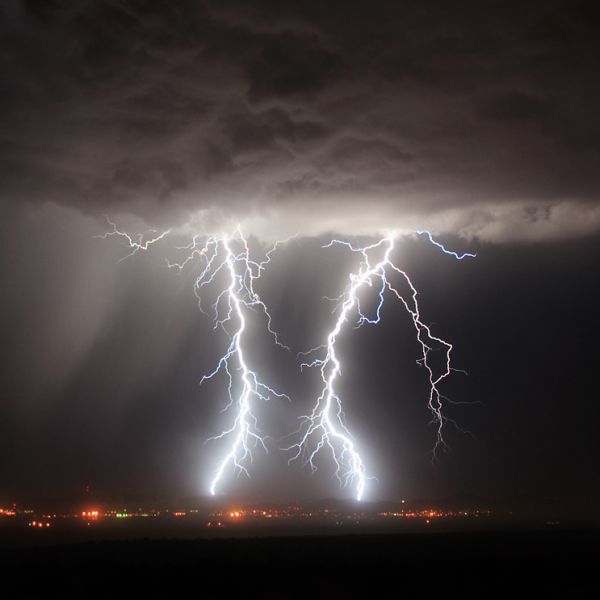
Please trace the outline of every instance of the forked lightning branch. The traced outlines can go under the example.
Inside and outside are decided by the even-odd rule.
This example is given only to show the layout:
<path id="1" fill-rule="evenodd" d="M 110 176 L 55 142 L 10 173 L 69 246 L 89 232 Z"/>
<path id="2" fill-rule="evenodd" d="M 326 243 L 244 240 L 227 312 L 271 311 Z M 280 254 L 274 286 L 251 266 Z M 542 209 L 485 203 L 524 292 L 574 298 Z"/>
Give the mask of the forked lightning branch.
<path id="1" fill-rule="evenodd" d="M 271 327 L 271 315 L 255 290 L 254 285 L 264 271 L 277 244 L 267 254 L 261 263 L 251 260 L 247 242 L 238 229 L 233 237 L 209 238 L 200 246 L 197 236 L 186 249 L 190 252 L 182 263 L 168 265 L 173 268 L 183 269 L 188 263 L 198 260 L 202 266 L 201 271 L 195 280 L 194 291 L 202 311 L 202 295 L 205 288 L 216 285 L 221 274 L 226 284 L 219 292 L 210 309 L 215 329 L 221 329 L 231 340 L 224 354 L 220 357 L 214 370 L 202 377 L 201 384 L 222 372 L 227 376 L 228 403 L 224 409 L 233 415 L 231 425 L 210 440 L 227 439 L 230 444 L 229 449 L 220 461 L 210 485 L 210 493 L 214 496 L 226 471 L 232 468 L 249 476 L 248 466 L 252 459 L 252 452 L 257 445 L 269 451 L 253 408 L 256 402 L 265 401 L 274 396 L 289 399 L 286 395 L 278 392 L 261 380 L 260 376 L 250 365 L 250 360 L 246 355 L 247 315 L 258 310 L 264 314 L 267 329 L 271 335 L 275 344 L 287 348 L 279 340 L 277 334 Z"/>
<path id="2" fill-rule="evenodd" d="M 287 449 L 294 452 L 290 462 L 302 457 L 314 472 L 317 468 L 315 460 L 320 451 L 328 450 L 333 460 L 335 476 L 342 485 L 355 485 L 355 499 L 362 500 L 368 478 L 366 468 L 355 441 L 345 422 L 342 399 L 337 390 L 343 367 L 337 350 L 339 334 L 348 326 L 360 327 L 365 324 L 377 324 L 381 322 L 381 312 L 386 293 L 390 293 L 400 301 L 412 319 L 421 353 L 418 363 L 425 368 L 429 382 L 428 407 L 432 414 L 436 430 L 436 439 L 433 450 L 434 456 L 440 446 L 446 446 L 443 435 L 443 425 L 448 420 L 443 413 L 443 398 L 438 386 L 451 372 L 451 358 L 452 344 L 434 335 L 422 319 L 418 301 L 418 294 L 407 273 L 396 266 L 391 258 L 395 245 L 395 237 L 386 237 L 375 243 L 362 247 L 355 247 L 348 242 L 335 239 L 325 246 L 342 245 L 360 257 L 360 265 L 356 272 L 350 273 L 348 286 L 338 300 L 337 319 L 324 344 L 301 354 L 308 357 L 318 355 L 313 359 L 302 363 L 300 367 L 319 367 L 323 386 L 311 413 L 304 418 L 299 441 Z M 360 294 L 365 289 L 377 292 L 376 308 L 373 315 L 366 315 L 361 308 Z M 434 240 L 429 232 L 417 232 L 426 234 L 431 242 L 445 253 L 450 254 L 459 260 L 473 254 L 458 255 Z M 430 359 L 432 351 L 441 351 L 444 357 L 442 370 L 436 368 Z M 410 291 L 406 294 L 401 293 L 395 279 L 405 283 Z"/>

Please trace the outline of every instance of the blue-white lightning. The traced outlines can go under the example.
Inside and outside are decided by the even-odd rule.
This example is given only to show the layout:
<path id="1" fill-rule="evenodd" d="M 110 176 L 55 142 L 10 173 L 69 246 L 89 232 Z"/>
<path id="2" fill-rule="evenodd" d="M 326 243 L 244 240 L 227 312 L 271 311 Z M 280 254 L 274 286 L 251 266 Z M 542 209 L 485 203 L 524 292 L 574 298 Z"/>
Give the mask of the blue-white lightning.
<path id="1" fill-rule="evenodd" d="M 225 372 L 228 379 L 228 401 L 224 411 L 229 410 L 234 414 L 230 427 L 210 439 L 229 439 L 229 449 L 220 460 L 210 484 L 210 493 L 214 496 L 227 470 L 231 468 L 249 476 L 248 466 L 252 461 L 252 452 L 258 445 L 268 452 L 264 434 L 260 430 L 257 418 L 253 412 L 255 401 L 267 401 L 270 397 L 289 398 L 284 394 L 279 393 L 260 380 L 257 372 L 250 367 L 245 347 L 248 314 L 260 310 L 266 319 L 266 327 L 277 345 L 287 348 L 279 340 L 271 325 L 271 318 L 266 306 L 254 289 L 255 282 L 263 272 L 279 242 L 266 253 L 265 260 L 259 263 L 250 259 L 248 244 L 238 229 L 233 237 L 210 237 L 201 245 L 197 235 L 186 249 L 190 252 L 184 261 L 176 264 L 169 263 L 170 267 L 182 269 L 193 259 L 198 258 L 203 261 L 204 267 L 196 279 L 194 288 L 201 309 L 202 294 L 207 286 L 218 285 L 222 277 L 227 283 L 218 294 L 212 306 L 212 315 L 216 328 L 220 328 L 230 337 L 230 344 L 212 372 L 202 377 L 201 383 L 211 379 L 221 372 Z"/>
<path id="2" fill-rule="evenodd" d="M 262 275 L 270 261 L 274 252 L 282 242 L 276 242 L 266 253 L 261 263 L 251 259 L 248 244 L 238 227 L 233 237 L 208 237 L 194 236 L 191 243 L 178 249 L 187 251 L 187 255 L 181 263 L 166 262 L 169 267 L 181 270 L 198 259 L 202 264 L 201 271 L 195 280 L 194 289 L 200 309 L 205 312 L 202 306 L 202 295 L 208 286 L 222 286 L 212 306 L 212 314 L 216 329 L 220 328 L 230 337 L 230 344 L 219 360 L 214 371 L 202 377 L 201 383 L 224 371 L 228 379 L 228 401 L 222 412 L 229 411 L 234 415 L 230 426 L 219 434 L 209 439 L 229 439 L 229 449 L 219 462 L 209 488 L 212 495 L 216 494 L 217 488 L 230 465 L 239 472 L 249 475 L 248 466 L 252 459 L 252 451 L 258 444 L 267 452 L 267 446 L 252 407 L 257 400 L 267 400 L 272 396 L 289 399 L 286 395 L 276 391 L 261 381 L 256 371 L 251 368 L 244 347 L 248 313 L 262 312 L 266 322 L 266 327 L 276 344 L 289 350 L 279 339 L 271 324 L 271 317 L 265 305 L 254 288 L 255 282 Z M 133 235 L 118 229 L 116 223 L 105 217 L 112 229 L 96 237 L 103 239 L 114 236 L 124 239 L 131 250 L 121 261 L 139 252 L 148 250 L 150 246 L 168 236 L 171 230 L 160 232 L 152 230 L 143 234 Z"/>
<path id="3" fill-rule="evenodd" d="M 421 318 L 417 292 L 406 272 L 398 268 L 391 260 L 395 240 L 393 236 L 388 236 L 373 244 L 362 247 L 355 247 L 350 243 L 335 239 L 325 246 L 343 245 L 362 257 L 358 272 L 350 274 L 348 287 L 339 299 L 339 311 L 335 325 L 329 333 L 325 344 L 302 354 L 309 357 L 322 350 L 324 356 L 302 363 L 301 367 L 319 367 L 323 384 L 321 392 L 311 413 L 303 418 L 299 441 L 287 449 L 294 451 L 291 461 L 303 457 L 313 471 L 317 469 L 315 460 L 322 448 L 328 448 L 335 464 L 335 475 L 342 485 L 355 485 L 355 498 L 360 501 L 363 497 L 367 481 L 366 469 L 355 442 L 346 424 L 341 399 L 336 390 L 336 385 L 341 372 L 341 363 L 336 351 L 337 338 L 347 323 L 359 327 L 366 323 L 375 324 L 380 322 L 385 293 L 389 291 L 401 302 L 412 318 L 422 354 L 418 363 L 427 370 L 430 388 L 428 403 L 436 428 L 436 440 L 433 451 L 434 456 L 439 447 L 446 447 L 443 435 L 443 426 L 448 420 L 442 412 L 444 398 L 439 391 L 439 385 L 451 372 L 451 360 L 452 344 L 434 335 Z M 362 312 L 360 302 L 360 292 L 375 285 L 378 290 L 378 299 L 374 315 L 368 316 Z M 429 241 L 444 252 L 460 260 L 473 254 L 459 255 L 446 249 L 443 245 L 435 241 L 429 232 L 417 232 L 428 236 Z M 441 368 L 435 368 L 430 359 L 430 353 L 435 350 L 441 351 L 444 357 Z M 408 293 L 402 293 L 394 279 L 404 283 Z"/>
<path id="4" fill-rule="evenodd" d="M 144 240 L 145 235 L 144 233 L 133 235 L 126 232 L 120 231 L 115 223 L 105 216 L 107 222 L 112 228 L 112 230 L 103 234 L 95 236 L 96 238 L 103 239 L 115 236 L 120 237 L 126 240 L 131 250 L 131 252 L 119 260 L 120 262 L 134 255 L 139 251 L 146 251 L 153 244 L 161 240 L 170 234 L 171 230 L 169 229 L 159 233 L 156 229 L 149 229 L 146 233 L 159 234 L 152 237 L 150 237 Z"/>
<path id="5" fill-rule="evenodd" d="M 435 240 L 432 235 L 429 231 L 422 231 L 420 230 L 416 232 L 419 235 L 427 235 L 428 239 L 432 244 L 440 249 L 444 253 L 454 257 L 458 260 L 462 260 L 467 257 L 474 258 L 476 257 L 476 254 L 471 253 L 467 253 L 459 254 L 453 251 L 447 249 L 440 243 Z"/>

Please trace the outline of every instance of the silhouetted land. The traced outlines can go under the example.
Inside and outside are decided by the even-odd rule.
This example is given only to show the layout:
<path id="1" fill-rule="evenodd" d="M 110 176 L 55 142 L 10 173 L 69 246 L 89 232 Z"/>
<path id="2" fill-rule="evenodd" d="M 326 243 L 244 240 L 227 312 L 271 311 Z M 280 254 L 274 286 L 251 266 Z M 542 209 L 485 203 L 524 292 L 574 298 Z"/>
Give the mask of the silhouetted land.
<path id="1" fill-rule="evenodd" d="M 0 566 L 5 584 L 10 581 L 16 588 L 6 598 L 37 598 L 57 594 L 62 598 L 171 598 L 180 593 L 200 598 L 223 598 L 237 595 L 241 598 L 398 598 L 417 593 L 429 596 L 433 592 L 460 593 L 462 597 L 484 597 L 491 593 L 545 595 L 571 597 L 598 592 L 597 568 L 600 555 L 600 530 L 522 530 L 509 531 L 435 532 L 409 532 L 384 535 L 360 533 L 353 534 L 223 539 L 107 541 L 32 547 L 6 547 L 0 551 Z"/>

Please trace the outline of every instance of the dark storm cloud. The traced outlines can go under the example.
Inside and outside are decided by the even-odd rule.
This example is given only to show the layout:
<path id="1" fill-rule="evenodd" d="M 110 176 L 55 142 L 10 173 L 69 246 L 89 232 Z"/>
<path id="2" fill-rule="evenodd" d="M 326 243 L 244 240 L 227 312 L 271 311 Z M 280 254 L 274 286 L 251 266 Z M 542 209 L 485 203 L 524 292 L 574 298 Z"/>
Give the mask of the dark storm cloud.
<path id="1" fill-rule="evenodd" d="M 134 0 L 72 3 L 59 1 L 12 1 L 3 5 L 0 62 L 3 72 L 0 123 L 2 196 L 10 201 L 62 202 L 91 213 L 132 213 L 151 223 L 185 224 L 194 214 L 203 222 L 225 224 L 235 219 L 262 236 L 292 233 L 318 234 L 329 228 L 345 233 L 373 233 L 392 226 L 405 230 L 423 226 L 491 240 L 536 239 L 592 233 L 600 227 L 598 154 L 600 131 L 596 110 L 600 100 L 597 82 L 598 16 L 589 2 L 530 2 L 525 5 L 490 2 L 429 3 L 195 2 L 154 3 Z"/>

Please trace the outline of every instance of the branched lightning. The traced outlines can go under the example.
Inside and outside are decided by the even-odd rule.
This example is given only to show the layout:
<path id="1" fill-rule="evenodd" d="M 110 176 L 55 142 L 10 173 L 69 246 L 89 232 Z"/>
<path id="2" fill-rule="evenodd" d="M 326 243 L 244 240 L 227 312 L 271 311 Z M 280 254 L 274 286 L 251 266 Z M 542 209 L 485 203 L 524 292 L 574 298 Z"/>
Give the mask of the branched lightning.
<path id="1" fill-rule="evenodd" d="M 211 307 L 215 330 L 221 328 L 230 339 L 229 345 L 212 372 L 202 377 L 200 384 L 215 377 L 219 373 L 224 371 L 228 379 L 228 401 L 222 412 L 230 411 L 234 413 L 233 423 L 219 434 L 206 440 L 228 439 L 230 443 L 229 450 L 220 461 L 210 484 L 210 493 L 214 495 L 218 485 L 229 465 L 249 476 L 248 464 L 252 462 L 252 450 L 258 445 L 268 452 L 266 437 L 262 435 L 252 407 L 256 400 L 268 400 L 272 396 L 289 399 L 287 395 L 278 392 L 261 381 L 256 372 L 250 368 L 244 347 L 248 311 L 261 311 L 265 317 L 267 330 L 277 345 L 289 350 L 280 340 L 272 325 L 271 315 L 255 289 L 255 283 L 264 272 L 277 248 L 287 240 L 276 242 L 266 253 L 261 263 L 251 259 L 247 241 L 238 228 L 233 237 L 209 237 L 204 239 L 198 235 L 194 236 L 190 244 L 176 249 L 188 251 L 186 257 L 179 263 L 166 262 L 169 267 L 181 270 L 194 261 L 199 260 L 202 264 L 201 270 L 194 283 L 194 291 L 201 311 L 206 312 L 202 306 L 202 296 L 206 287 L 223 285 Z M 103 239 L 115 236 L 125 239 L 131 251 L 121 261 L 139 252 L 148 250 L 151 245 L 168 236 L 171 230 L 160 232 L 151 230 L 145 234 L 132 235 L 118 229 L 116 223 L 105 217 L 112 230 L 95 237 Z M 148 233 L 158 234 L 144 239 Z"/>
<path id="2" fill-rule="evenodd" d="M 112 228 L 112 230 L 100 235 L 95 236 L 96 238 L 103 239 L 114 236 L 120 237 L 125 239 L 131 249 L 130 253 L 120 259 L 120 262 L 132 256 L 141 250 L 143 251 L 147 250 L 153 244 L 166 237 L 172 231 L 169 229 L 164 231 L 153 237 L 149 238 L 144 241 L 144 233 L 133 235 L 119 230 L 116 224 L 110 220 L 106 215 L 105 217 L 107 222 Z M 158 233 L 157 230 L 152 229 L 145 232 L 154 234 Z"/>
<path id="3" fill-rule="evenodd" d="M 300 367 L 320 367 L 322 388 L 311 413 L 303 417 L 298 442 L 286 449 L 293 452 L 290 462 L 303 457 L 314 473 L 317 469 L 316 459 L 322 448 L 328 448 L 335 464 L 335 475 L 342 486 L 356 485 L 356 499 L 362 499 L 368 478 L 365 465 L 346 423 L 341 399 L 336 389 L 342 368 L 337 352 L 338 339 L 346 324 L 357 327 L 379 323 L 386 293 L 392 294 L 402 304 L 412 320 L 421 352 L 417 363 L 426 369 L 429 385 L 428 405 L 437 434 L 432 456 L 441 448 L 446 448 L 443 432 L 445 423 L 455 423 L 443 414 L 444 403 L 449 401 L 440 391 L 439 386 L 454 369 L 451 365 L 452 344 L 433 334 L 430 327 L 422 321 L 417 291 L 406 272 L 395 265 L 390 259 L 396 243 L 394 236 L 387 236 L 375 243 L 358 248 L 345 241 L 333 239 L 324 248 L 340 245 L 359 255 L 360 263 L 357 272 L 350 274 L 348 287 L 338 298 L 332 299 L 337 303 L 335 324 L 323 344 L 299 355 L 307 357 Z M 272 325 L 271 315 L 255 289 L 255 283 L 264 272 L 280 242 L 276 242 L 265 254 L 262 262 L 251 259 L 247 241 L 238 228 L 232 237 L 208 237 L 194 236 L 190 244 L 177 248 L 186 252 L 184 259 L 177 263 L 167 261 L 168 267 L 181 270 L 196 260 L 202 265 L 193 285 L 200 310 L 207 313 L 201 302 L 208 288 L 215 288 L 219 291 L 209 310 L 216 329 L 221 329 L 231 341 L 213 371 L 201 377 L 201 384 L 224 372 L 227 378 L 228 400 L 223 410 L 234 414 L 230 426 L 209 440 L 229 440 L 229 449 L 220 460 L 210 484 L 210 493 L 214 495 L 228 467 L 249 476 L 248 468 L 253 459 L 253 450 L 260 445 L 268 453 L 267 439 L 260 429 L 257 418 L 253 411 L 257 401 L 266 401 L 273 397 L 290 399 L 263 382 L 249 364 L 245 342 L 249 312 L 261 312 L 266 320 L 266 328 L 276 344 L 289 350 L 280 340 Z M 103 239 L 114 236 L 125 239 L 131 251 L 122 260 L 148 248 L 168 236 L 171 230 L 134 235 L 122 231 L 107 217 L 111 230 L 97 237 Z M 365 288 L 375 288 L 377 294 L 374 314 L 366 315 L 361 306 L 360 295 Z M 469 253 L 457 254 L 435 240 L 429 231 L 416 231 L 444 253 L 459 260 L 477 255 Z M 441 360 L 432 361 L 433 353 L 443 356 Z"/>
<path id="4" fill-rule="evenodd" d="M 337 299 L 339 311 L 335 325 L 328 335 L 326 343 L 300 355 L 309 356 L 322 351 L 325 355 L 303 363 L 301 367 L 319 367 L 323 386 L 312 412 L 303 418 L 299 441 L 287 449 L 294 452 L 290 462 L 303 456 L 313 472 L 317 469 L 315 459 L 323 448 L 328 447 L 335 463 L 335 475 L 342 485 L 356 484 L 356 499 L 361 500 L 364 494 L 367 478 L 365 466 L 345 421 L 341 400 L 336 390 L 336 384 L 341 372 L 341 363 L 336 351 L 336 344 L 345 324 L 353 322 L 355 327 L 380 323 L 385 294 L 387 290 L 400 301 L 411 317 L 421 350 L 421 356 L 417 362 L 427 370 L 430 388 L 428 403 L 436 429 L 436 439 L 433 451 L 434 458 L 438 449 L 447 447 L 443 435 L 444 423 L 450 421 L 442 413 L 444 397 L 440 392 L 439 385 L 452 372 L 451 361 L 452 344 L 434 335 L 421 318 L 417 292 L 406 272 L 397 267 L 390 259 L 394 246 L 395 239 L 390 235 L 373 244 L 362 247 L 355 247 L 348 242 L 335 239 L 325 246 L 341 245 L 362 256 L 358 272 L 349 274 L 350 283 L 344 293 Z M 361 308 L 359 293 L 366 287 L 370 288 L 377 284 L 377 304 L 373 315 L 369 316 L 364 314 Z M 447 249 L 433 238 L 429 231 L 416 232 L 427 235 L 430 242 L 447 254 L 451 255 L 460 260 L 473 254 L 460 255 Z M 442 351 L 443 359 L 441 369 L 435 367 L 430 358 L 432 351 Z M 395 277 L 405 284 L 409 291 L 403 294 L 389 277 Z M 373 259 L 372 254 L 380 254 L 379 260 Z"/>
<path id="5" fill-rule="evenodd" d="M 202 246 L 198 236 L 194 237 L 190 245 L 185 247 L 190 252 L 181 263 L 169 263 L 169 267 L 182 269 L 196 257 L 204 261 L 204 267 L 195 280 L 194 290 L 200 304 L 204 288 L 216 283 L 220 273 L 228 283 L 218 294 L 211 308 L 215 328 L 221 328 L 230 338 L 230 343 L 213 371 L 201 378 L 201 384 L 224 371 L 228 379 L 228 402 L 223 411 L 230 409 L 235 413 L 231 426 L 209 440 L 230 439 L 229 449 L 219 463 L 210 485 L 210 492 L 213 496 L 225 472 L 230 465 L 239 472 L 249 476 L 248 464 L 252 462 L 252 450 L 259 445 L 268 453 L 268 448 L 259 427 L 257 418 L 253 412 L 253 406 L 256 400 L 268 401 L 271 396 L 289 399 L 286 395 L 278 392 L 261 381 L 256 372 L 250 368 L 244 347 L 244 342 L 247 326 L 247 311 L 260 309 L 266 317 L 267 329 L 278 346 L 290 349 L 281 343 L 271 324 L 271 317 L 266 306 L 254 289 L 255 281 L 261 276 L 270 260 L 273 252 L 281 242 L 277 242 L 266 254 L 262 262 L 251 261 L 247 241 L 238 229 L 234 238 L 208 238 Z"/>

